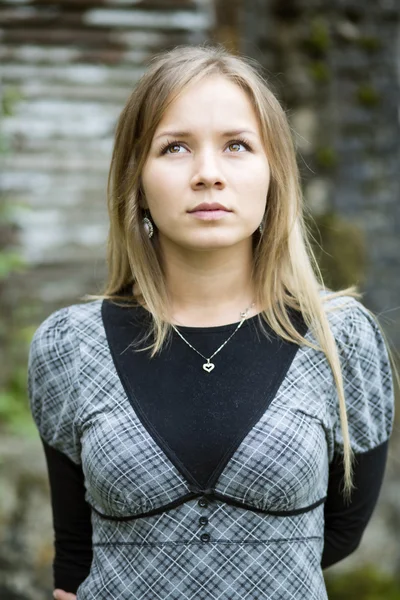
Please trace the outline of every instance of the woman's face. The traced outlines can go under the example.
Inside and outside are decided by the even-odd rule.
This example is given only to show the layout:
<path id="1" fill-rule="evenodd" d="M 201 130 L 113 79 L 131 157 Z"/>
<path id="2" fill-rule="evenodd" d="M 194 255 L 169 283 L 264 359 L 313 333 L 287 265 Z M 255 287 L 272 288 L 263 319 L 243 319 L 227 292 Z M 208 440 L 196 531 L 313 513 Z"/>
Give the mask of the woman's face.
<path id="1" fill-rule="evenodd" d="M 251 243 L 251 237 L 258 227 L 264 215 L 270 176 L 269 164 L 262 143 L 256 115 L 247 94 L 238 86 L 222 76 L 212 76 L 188 87 L 167 109 L 155 132 L 142 175 L 142 184 L 145 196 L 145 203 L 158 230 L 161 245 L 170 244 L 189 249 L 202 251 L 229 247 L 236 244 Z M 191 212 L 203 203 L 209 204 L 218 203 L 226 210 Z"/>

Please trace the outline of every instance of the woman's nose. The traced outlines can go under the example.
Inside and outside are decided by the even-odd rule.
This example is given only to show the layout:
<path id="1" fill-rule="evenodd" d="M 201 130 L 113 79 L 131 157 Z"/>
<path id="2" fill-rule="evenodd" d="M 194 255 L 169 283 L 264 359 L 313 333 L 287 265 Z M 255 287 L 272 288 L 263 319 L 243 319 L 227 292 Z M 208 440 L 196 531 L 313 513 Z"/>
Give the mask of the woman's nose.
<path id="1" fill-rule="evenodd" d="M 223 174 L 218 160 L 213 153 L 209 152 L 197 156 L 194 162 L 194 170 L 191 184 L 194 189 L 216 187 L 223 188 L 226 184 L 225 178 Z"/>

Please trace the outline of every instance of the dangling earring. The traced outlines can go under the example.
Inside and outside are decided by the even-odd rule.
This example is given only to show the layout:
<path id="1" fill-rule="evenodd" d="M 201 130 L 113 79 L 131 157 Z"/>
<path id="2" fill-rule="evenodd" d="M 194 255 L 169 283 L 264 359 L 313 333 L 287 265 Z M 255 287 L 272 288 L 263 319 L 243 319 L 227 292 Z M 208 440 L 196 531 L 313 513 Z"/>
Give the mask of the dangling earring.
<path id="1" fill-rule="evenodd" d="M 153 225 L 151 221 L 148 217 L 147 214 L 150 214 L 145 211 L 146 215 L 142 220 L 144 227 L 144 228 L 148 235 L 149 239 L 153 236 L 154 230 Z"/>
<path id="2" fill-rule="evenodd" d="M 264 227 L 263 226 L 263 222 L 261 222 L 258 229 L 259 229 L 260 234 L 264 233 L 263 232 Z"/>

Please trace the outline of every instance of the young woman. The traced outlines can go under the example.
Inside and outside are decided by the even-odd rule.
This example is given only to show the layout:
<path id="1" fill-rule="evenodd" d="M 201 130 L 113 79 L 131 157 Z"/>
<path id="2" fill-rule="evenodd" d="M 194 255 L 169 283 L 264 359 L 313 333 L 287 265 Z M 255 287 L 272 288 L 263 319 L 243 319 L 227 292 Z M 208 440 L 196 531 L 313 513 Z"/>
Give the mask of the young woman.
<path id="1" fill-rule="evenodd" d="M 102 294 L 54 312 L 40 325 L 32 341 L 29 364 L 29 392 L 31 409 L 43 443 L 48 466 L 55 531 L 54 577 L 56 598 L 86 600 L 159 600 L 327 599 L 322 570 L 355 550 L 379 496 L 393 419 L 393 386 L 388 350 L 376 319 L 360 302 L 354 288 L 333 293 L 323 285 L 306 236 L 295 153 L 286 116 L 255 65 L 218 47 L 179 47 L 156 57 L 128 100 L 118 123 L 109 181 L 108 279 Z"/>

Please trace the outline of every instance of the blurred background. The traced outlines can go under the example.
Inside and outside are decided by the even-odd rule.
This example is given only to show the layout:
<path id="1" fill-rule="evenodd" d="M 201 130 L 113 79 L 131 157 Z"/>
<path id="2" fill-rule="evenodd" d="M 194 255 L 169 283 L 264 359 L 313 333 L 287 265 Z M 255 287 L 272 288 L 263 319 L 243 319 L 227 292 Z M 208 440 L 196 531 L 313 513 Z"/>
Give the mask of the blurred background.
<path id="1" fill-rule="evenodd" d="M 255 58 L 264 66 L 269 82 L 287 111 L 294 134 L 315 248 L 327 285 L 336 290 L 356 282 L 364 293 L 363 302 L 376 313 L 394 351 L 400 348 L 400 199 L 399 195 L 400 143 L 398 114 L 400 75 L 400 2 L 394 0 L 190 0 L 4 0 L 0 3 L 0 397 L 0 599 L 5 600 L 36 600 L 51 597 L 53 542 L 49 495 L 43 451 L 29 412 L 26 390 L 26 360 L 31 337 L 38 324 L 55 309 L 77 302 L 84 293 L 97 293 L 105 276 L 105 251 L 108 228 L 105 189 L 116 120 L 128 96 L 153 53 L 184 43 L 222 42 L 229 50 Z M 325 571 L 330 600 L 400 600 L 400 440 L 398 417 L 380 501 L 359 549 L 343 563 Z"/>

